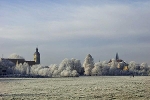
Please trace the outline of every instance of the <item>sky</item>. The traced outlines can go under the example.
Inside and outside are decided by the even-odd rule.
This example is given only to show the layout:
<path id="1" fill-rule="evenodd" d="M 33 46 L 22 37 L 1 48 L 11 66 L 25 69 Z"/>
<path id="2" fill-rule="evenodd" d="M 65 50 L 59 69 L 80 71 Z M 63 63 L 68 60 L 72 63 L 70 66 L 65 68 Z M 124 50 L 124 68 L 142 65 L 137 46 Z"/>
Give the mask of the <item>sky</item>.
<path id="1" fill-rule="evenodd" d="M 127 62 L 134 61 L 138 63 L 146 62 L 146 63 L 150 64 L 150 1 L 148 0 L 0 0 L 0 52 L 0 56 L 6 58 L 13 53 L 16 53 L 23 57 L 27 60 L 33 60 L 33 55 L 37 46 L 41 55 L 41 64 L 46 65 L 55 64 L 59 64 L 62 60 L 66 58 L 70 59 L 72 58 L 79 59 L 82 63 L 87 55 L 91 54 L 94 59 L 94 62 L 103 61 L 108 61 L 113 58 L 115 58 L 116 53 L 118 52 L 120 58 Z"/>

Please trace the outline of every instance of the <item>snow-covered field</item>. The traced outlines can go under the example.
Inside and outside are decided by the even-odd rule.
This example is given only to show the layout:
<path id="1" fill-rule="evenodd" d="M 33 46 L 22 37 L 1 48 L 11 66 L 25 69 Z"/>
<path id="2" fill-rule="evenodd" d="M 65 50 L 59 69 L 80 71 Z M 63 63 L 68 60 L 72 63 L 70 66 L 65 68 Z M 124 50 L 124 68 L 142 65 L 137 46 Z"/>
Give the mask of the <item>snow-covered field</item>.
<path id="1" fill-rule="evenodd" d="M 30 99 L 35 100 L 35 99 L 50 100 L 48 99 L 57 100 L 63 100 L 70 99 L 75 100 L 79 99 L 84 100 L 90 100 L 94 99 L 98 100 L 102 99 L 107 100 L 115 99 L 122 100 L 120 99 L 127 100 L 131 99 L 138 100 L 146 100 L 150 99 L 150 77 L 148 76 L 137 76 L 133 77 L 125 76 L 93 76 L 89 77 L 85 76 L 80 76 L 82 77 L 77 77 L 57 78 L 0 78 L 0 99 L 5 100 L 16 100 L 14 99 L 21 100 L 19 99 L 26 100 Z"/>

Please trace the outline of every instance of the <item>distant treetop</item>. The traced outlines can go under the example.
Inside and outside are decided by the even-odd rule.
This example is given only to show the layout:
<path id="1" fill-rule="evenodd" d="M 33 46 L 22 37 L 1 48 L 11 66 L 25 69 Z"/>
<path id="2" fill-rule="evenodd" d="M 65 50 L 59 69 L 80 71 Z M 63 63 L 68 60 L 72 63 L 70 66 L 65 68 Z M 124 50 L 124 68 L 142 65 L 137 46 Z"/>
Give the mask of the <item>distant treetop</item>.
<path id="1" fill-rule="evenodd" d="M 12 59 L 24 59 L 25 60 L 23 57 L 15 53 L 12 54 L 7 58 Z"/>

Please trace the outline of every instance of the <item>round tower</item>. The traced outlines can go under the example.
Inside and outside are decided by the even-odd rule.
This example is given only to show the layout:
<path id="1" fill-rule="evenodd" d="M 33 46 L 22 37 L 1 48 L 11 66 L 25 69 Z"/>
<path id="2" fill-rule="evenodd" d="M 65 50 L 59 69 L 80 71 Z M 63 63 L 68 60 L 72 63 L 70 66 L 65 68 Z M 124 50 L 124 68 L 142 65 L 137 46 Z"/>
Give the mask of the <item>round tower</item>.
<path id="1" fill-rule="evenodd" d="M 36 52 L 34 54 L 34 58 L 35 64 L 40 64 L 40 53 L 38 52 L 38 48 L 36 48 Z"/>

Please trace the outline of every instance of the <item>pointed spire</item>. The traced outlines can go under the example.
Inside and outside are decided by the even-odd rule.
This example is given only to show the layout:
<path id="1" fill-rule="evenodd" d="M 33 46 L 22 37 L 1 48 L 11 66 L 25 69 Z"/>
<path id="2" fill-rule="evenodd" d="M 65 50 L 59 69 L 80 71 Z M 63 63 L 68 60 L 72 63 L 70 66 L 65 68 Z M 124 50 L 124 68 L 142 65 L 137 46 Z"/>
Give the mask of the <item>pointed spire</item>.
<path id="1" fill-rule="evenodd" d="M 118 53 L 116 53 L 116 60 L 120 59 L 119 58 Z"/>

